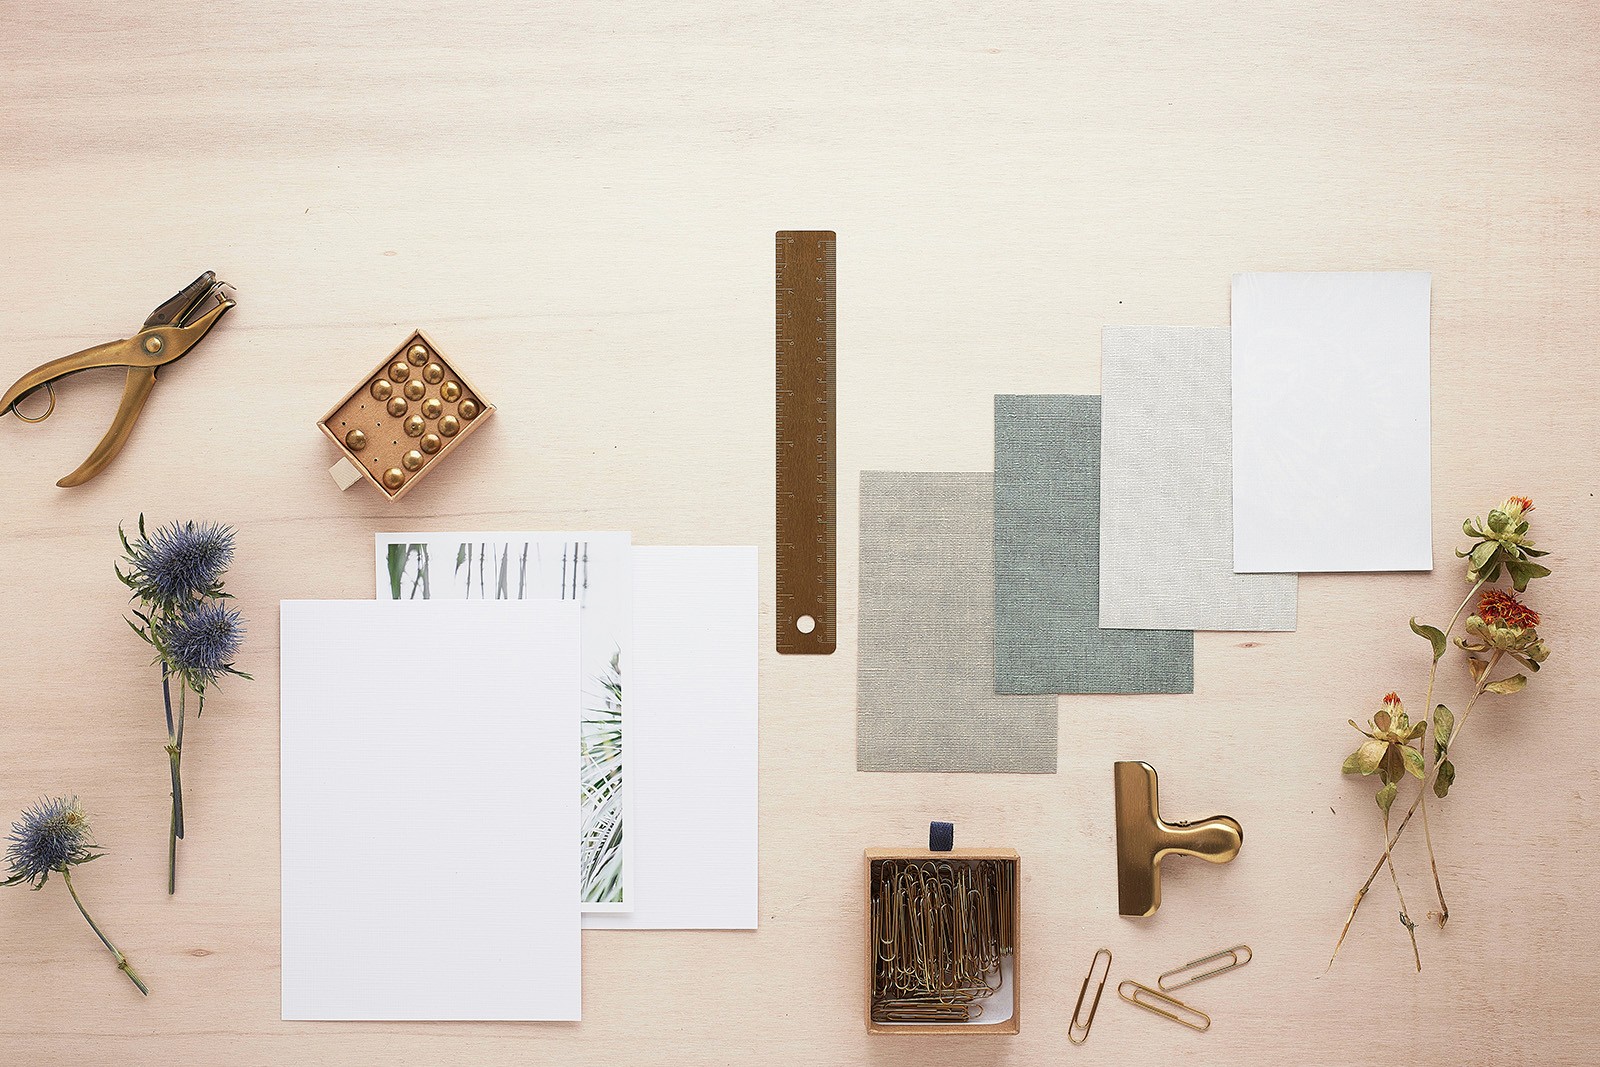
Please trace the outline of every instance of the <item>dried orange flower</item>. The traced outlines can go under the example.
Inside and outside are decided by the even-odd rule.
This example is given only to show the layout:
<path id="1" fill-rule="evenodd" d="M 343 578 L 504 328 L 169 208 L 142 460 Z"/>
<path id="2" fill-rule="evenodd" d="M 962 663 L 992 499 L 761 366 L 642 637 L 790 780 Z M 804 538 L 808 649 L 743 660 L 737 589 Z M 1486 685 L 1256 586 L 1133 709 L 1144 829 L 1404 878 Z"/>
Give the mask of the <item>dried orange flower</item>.
<path id="1" fill-rule="evenodd" d="M 1477 614 L 1486 622 L 1519 629 L 1533 628 L 1539 625 L 1541 618 L 1538 612 L 1520 602 L 1512 592 L 1499 589 L 1488 589 L 1481 594 Z"/>

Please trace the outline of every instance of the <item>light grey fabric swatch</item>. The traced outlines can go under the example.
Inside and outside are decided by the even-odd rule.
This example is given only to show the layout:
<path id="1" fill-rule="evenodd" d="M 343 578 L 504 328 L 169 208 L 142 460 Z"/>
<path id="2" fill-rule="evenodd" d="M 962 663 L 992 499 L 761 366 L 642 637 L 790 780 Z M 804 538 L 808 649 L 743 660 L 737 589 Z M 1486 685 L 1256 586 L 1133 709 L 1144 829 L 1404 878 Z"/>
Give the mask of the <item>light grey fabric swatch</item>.
<path id="1" fill-rule="evenodd" d="M 995 404 L 994 558 L 995 588 L 995 690 L 1004 693 L 1188 693 L 1193 691 L 1193 631 L 1101 629 L 1099 625 L 1099 526 L 1101 398 L 1097 396 L 996 396 Z"/>
<path id="2" fill-rule="evenodd" d="M 1056 701 L 1048 696 L 997 696 L 994 686 L 993 476 L 986 473 L 896 473 L 868 471 L 861 474 L 858 657 L 858 769 L 865 771 L 957 771 L 1054 773 L 1056 767 Z"/>
<path id="3" fill-rule="evenodd" d="M 1177 628 L 1231 631 L 1293 630 L 1296 625 L 1296 574 L 1234 574 L 1233 557 L 1231 374 L 1230 330 L 1223 328 L 1118 326 L 1104 328 L 1102 342 L 1102 414 L 1100 534 L 1100 626 L 1118 628 Z"/>

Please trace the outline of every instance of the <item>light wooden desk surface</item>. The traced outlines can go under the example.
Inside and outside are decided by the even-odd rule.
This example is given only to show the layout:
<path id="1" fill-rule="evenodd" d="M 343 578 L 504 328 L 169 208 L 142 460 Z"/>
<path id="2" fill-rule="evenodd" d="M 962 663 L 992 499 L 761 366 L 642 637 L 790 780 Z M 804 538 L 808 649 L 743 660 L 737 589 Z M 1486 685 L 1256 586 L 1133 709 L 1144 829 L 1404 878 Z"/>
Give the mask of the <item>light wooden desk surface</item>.
<path id="1" fill-rule="evenodd" d="M 0 587 L 4 593 L 0 811 L 59 790 L 82 794 L 111 855 L 83 871 L 82 888 L 154 988 L 143 1001 L 113 969 L 59 887 L 0 890 L 0 1047 L 13 1063 L 1215 1063 L 1584 1063 L 1600 1056 L 1596 718 L 1600 278 L 1600 16 L 1584 3 L 1265 3 L 492 5 L 389 1 L 135 4 L 0 1 L 1 377 L 136 328 L 149 309 L 206 267 L 238 286 L 240 305 L 197 354 L 164 375 L 125 455 L 85 489 L 56 490 L 110 420 L 120 386 L 114 373 L 76 379 L 45 426 L 0 421 Z M 840 232 L 842 647 L 828 660 L 763 657 L 761 930 L 753 934 L 586 934 L 582 1025 L 288 1024 L 278 1021 L 277 600 L 370 596 L 374 529 L 620 528 L 642 543 L 759 543 L 767 648 L 772 640 L 772 232 L 788 226 Z M 1096 392 L 1102 324 L 1226 324 L 1236 269 L 1428 268 L 1433 274 L 1435 574 L 1304 578 L 1297 634 L 1198 636 L 1194 696 L 1062 699 L 1060 773 L 1039 777 L 866 775 L 854 771 L 856 477 L 860 468 L 990 470 L 994 392 Z M 1536 589 L 1556 655 L 1531 690 L 1474 721 L 1460 748 L 1461 780 L 1433 827 L 1453 920 L 1420 933 L 1426 971 L 1418 978 L 1381 882 L 1336 969 L 1321 974 L 1345 907 L 1379 846 L 1371 785 L 1339 778 L 1352 731 L 1392 686 L 1420 705 L 1424 647 L 1404 624 L 1454 607 L 1458 523 L 1513 491 L 1533 495 L 1557 576 Z M 953 818 L 961 845 L 1015 847 L 1025 856 L 1025 1029 L 1009 1041 L 867 1039 L 860 1020 L 860 850 L 922 841 L 929 817 Z M 188 836 L 177 898 L 164 895 L 167 781 L 155 670 L 124 625 L 115 528 L 140 514 L 233 522 L 241 545 L 230 583 L 253 629 L 241 666 L 258 680 L 229 686 L 187 736 Z M 315 419 L 415 325 L 425 327 L 501 408 L 494 421 L 398 507 L 362 486 L 339 495 Z M 1232 866 L 1172 863 L 1159 916 L 1139 923 L 1116 917 L 1109 763 L 1150 760 L 1172 813 L 1237 815 L 1248 841 Z M 1249 970 L 1195 991 L 1216 1025 L 1197 1036 L 1108 998 L 1086 1047 L 1065 1047 L 1067 1014 L 1094 949 L 1112 947 L 1118 977 L 1141 977 L 1239 940 L 1257 950 Z M 438 684 L 425 659 L 358 667 L 400 690 Z M 1412 900 L 1427 899 L 1421 851 L 1405 849 Z M 1351 515 L 1352 530 L 1381 532 L 1383 515 Z"/>

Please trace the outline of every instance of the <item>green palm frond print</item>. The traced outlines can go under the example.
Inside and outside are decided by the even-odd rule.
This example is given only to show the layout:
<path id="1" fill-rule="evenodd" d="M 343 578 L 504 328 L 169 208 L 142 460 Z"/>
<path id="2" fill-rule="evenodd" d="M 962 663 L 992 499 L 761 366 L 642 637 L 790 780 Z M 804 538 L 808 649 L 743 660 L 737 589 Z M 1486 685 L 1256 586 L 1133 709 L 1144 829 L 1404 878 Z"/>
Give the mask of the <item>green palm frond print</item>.
<path id="1" fill-rule="evenodd" d="M 582 853 L 584 902 L 606 902 L 622 900 L 622 846 L 624 829 L 622 815 L 622 684 L 618 654 L 613 655 L 605 672 L 594 680 L 598 689 L 588 695 L 583 726 L 581 790 L 583 809 Z"/>
<path id="2" fill-rule="evenodd" d="M 620 903 L 624 900 L 623 709 L 621 650 L 617 647 L 602 673 L 587 680 L 581 729 L 582 900 L 587 903 Z M 510 545 L 460 543 L 453 561 L 455 581 L 469 599 L 524 599 L 530 590 L 528 545 L 515 552 Z M 386 564 L 390 596 L 394 599 L 431 599 L 429 545 L 394 543 L 387 545 Z M 585 541 L 563 545 L 559 561 L 560 599 L 585 601 L 589 586 L 589 549 Z M 448 584 L 451 574 L 443 573 L 440 578 Z M 451 566 L 447 556 L 441 567 Z"/>

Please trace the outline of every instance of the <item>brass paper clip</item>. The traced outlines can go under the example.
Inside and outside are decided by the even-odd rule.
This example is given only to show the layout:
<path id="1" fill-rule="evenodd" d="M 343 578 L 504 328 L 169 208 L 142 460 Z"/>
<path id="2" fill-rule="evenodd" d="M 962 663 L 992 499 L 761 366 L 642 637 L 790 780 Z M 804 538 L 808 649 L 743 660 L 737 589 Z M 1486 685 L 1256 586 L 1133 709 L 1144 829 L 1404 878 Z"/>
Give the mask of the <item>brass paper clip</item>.
<path id="1" fill-rule="evenodd" d="M 1125 980 L 1118 985 L 1118 996 L 1129 1003 L 1199 1032 L 1207 1031 L 1211 1023 L 1210 1017 L 1197 1009 L 1157 990 L 1130 980 Z M 1134 992 L 1131 996 L 1125 991 L 1127 987 L 1132 987 Z"/>
<path id="2" fill-rule="evenodd" d="M 1169 992 L 1243 966 L 1254 957 L 1249 946 L 1241 944 L 1192 961 L 1162 974 L 1158 979 L 1158 988 L 1164 992 Z M 1228 961 L 1208 970 L 1185 977 L 1186 973 L 1224 959 Z"/>
<path id="3" fill-rule="evenodd" d="M 1095 954 L 1091 962 L 1091 966 L 1081 987 L 1068 1032 L 1069 1042 L 1080 1045 L 1087 1040 L 1109 973 L 1113 955 L 1109 949 L 1101 948 Z M 1095 988 L 1094 994 L 1086 1017 L 1081 1017 L 1086 996 L 1102 954 L 1105 959 L 1105 970 Z"/>

